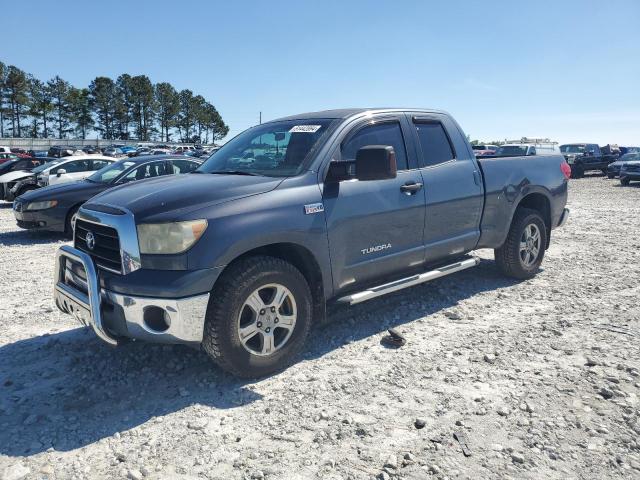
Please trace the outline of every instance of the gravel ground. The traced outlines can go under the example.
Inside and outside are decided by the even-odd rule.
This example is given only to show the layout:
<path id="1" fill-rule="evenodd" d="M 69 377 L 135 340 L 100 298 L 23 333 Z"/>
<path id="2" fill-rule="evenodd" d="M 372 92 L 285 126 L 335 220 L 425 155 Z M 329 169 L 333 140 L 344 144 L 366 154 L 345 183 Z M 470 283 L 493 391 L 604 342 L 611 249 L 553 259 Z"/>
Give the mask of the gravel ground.
<path id="1" fill-rule="evenodd" d="M 8 203 L 0 208 L 0 479 L 43 478 L 301 479 L 548 478 L 640 478 L 640 423 L 638 401 L 640 382 L 640 185 L 625 188 L 598 176 L 571 182 L 569 205 L 573 213 L 566 228 L 555 231 L 541 273 L 533 280 L 520 283 L 501 277 L 488 251 L 477 252 L 484 260 L 478 268 L 349 308 L 332 308 L 330 325 L 314 330 L 304 357 L 285 372 L 260 381 L 244 382 L 219 371 L 202 353 L 187 348 L 134 343 L 112 350 L 51 306 L 51 283 L 54 252 L 65 240 L 55 235 L 17 231 Z M 399 349 L 386 348 L 380 342 L 386 328 L 395 327 L 407 337 L 407 344 Z M 466 457 L 453 435 L 464 434 L 471 455 Z"/>

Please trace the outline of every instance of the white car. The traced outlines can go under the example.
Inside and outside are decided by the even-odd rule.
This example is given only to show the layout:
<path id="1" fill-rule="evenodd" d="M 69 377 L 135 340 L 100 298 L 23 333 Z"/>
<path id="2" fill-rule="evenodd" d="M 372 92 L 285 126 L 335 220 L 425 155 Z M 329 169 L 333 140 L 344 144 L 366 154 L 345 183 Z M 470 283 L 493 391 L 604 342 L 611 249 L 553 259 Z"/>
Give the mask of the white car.
<path id="1" fill-rule="evenodd" d="M 12 153 L 9 147 L 4 146 L 0 146 L 0 153 Z"/>
<path id="2" fill-rule="evenodd" d="M 64 160 L 38 173 L 36 180 L 40 187 L 57 184 L 81 180 L 89 176 L 94 172 L 117 160 L 111 157 L 84 154 L 65 158 Z"/>

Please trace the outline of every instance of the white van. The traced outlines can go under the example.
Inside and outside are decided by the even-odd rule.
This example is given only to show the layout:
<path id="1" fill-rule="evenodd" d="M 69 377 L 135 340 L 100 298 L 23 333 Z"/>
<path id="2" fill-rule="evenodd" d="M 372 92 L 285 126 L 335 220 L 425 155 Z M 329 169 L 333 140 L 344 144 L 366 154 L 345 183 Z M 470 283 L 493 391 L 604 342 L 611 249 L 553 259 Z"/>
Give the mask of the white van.
<path id="1" fill-rule="evenodd" d="M 495 156 L 519 156 L 542 155 L 559 154 L 558 142 L 553 142 L 546 138 L 532 138 L 524 137 L 519 140 L 509 140 L 498 148 L 495 153 Z"/>

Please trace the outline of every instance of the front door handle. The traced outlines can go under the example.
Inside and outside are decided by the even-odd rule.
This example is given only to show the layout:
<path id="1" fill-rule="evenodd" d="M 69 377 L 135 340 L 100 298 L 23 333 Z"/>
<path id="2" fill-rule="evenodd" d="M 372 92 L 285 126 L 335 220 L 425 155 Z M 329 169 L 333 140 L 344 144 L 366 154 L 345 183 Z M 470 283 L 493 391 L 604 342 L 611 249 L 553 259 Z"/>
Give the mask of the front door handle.
<path id="1" fill-rule="evenodd" d="M 406 183 L 400 187 L 400 190 L 404 193 L 408 195 L 412 195 L 418 191 L 423 188 L 423 183 L 417 182 L 409 182 L 411 183 Z"/>

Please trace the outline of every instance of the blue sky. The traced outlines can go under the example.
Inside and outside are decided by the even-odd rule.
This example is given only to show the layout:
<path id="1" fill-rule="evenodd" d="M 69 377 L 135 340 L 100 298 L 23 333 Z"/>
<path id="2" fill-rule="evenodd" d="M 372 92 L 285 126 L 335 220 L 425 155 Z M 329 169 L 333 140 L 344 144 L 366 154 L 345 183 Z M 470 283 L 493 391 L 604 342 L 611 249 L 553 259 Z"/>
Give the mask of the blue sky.
<path id="1" fill-rule="evenodd" d="M 153 82 L 168 81 L 178 88 L 188 88 L 213 101 L 234 134 L 256 123 L 261 110 L 265 120 L 299 112 L 353 106 L 412 106 L 440 108 L 451 112 L 471 137 L 486 140 L 545 135 L 559 141 L 592 141 L 601 143 L 640 144 L 640 0 L 486 1 L 337 1 L 333 0 L 193 2 L 112 0 L 104 3 L 38 0 L 27 2 L 3 2 L 3 36 L 0 59 L 45 79 L 58 74 L 77 86 L 85 86 L 97 75 L 117 76 L 123 72 L 148 75 Z"/>

